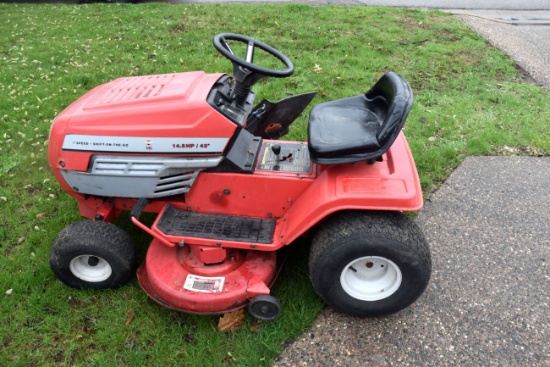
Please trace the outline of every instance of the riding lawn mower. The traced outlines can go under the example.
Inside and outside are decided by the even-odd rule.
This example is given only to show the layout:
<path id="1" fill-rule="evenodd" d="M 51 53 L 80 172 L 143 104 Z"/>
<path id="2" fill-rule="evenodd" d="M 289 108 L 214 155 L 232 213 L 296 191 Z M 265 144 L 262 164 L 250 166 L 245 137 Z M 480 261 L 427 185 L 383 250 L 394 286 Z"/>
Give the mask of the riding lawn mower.
<path id="1" fill-rule="evenodd" d="M 77 201 L 84 220 L 70 224 L 60 232 L 51 250 L 50 265 L 56 276 L 69 287 L 98 289 L 117 288 L 131 279 L 135 271 L 136 251 L 132 238 L 112 222 L 124 212 L 129 212 L 131 222 L 153 237 L 144 261 L 136 271 L 141 288 L 156 302 L 170 309 L 201 314 L 223 314 L 247 307 L 251 316 L 261 320 L 273 320 L 281 314 L 281 303 L 269 292 L 282 263 L 276 254 L 303 236 L 311 237 L 309 273 L 315 291 L 331 308 L 361 317 L 394 313 L 413 303 L 427 287 L 431 271 L 430 249 L 419 227 L 405 213 L 419 210 L 423 203 L 417 170 L 402 128 L 413 102 L 412 89 L 400 75 L 388 71 L 365 94 L 318 104 L 310 111 L 306 142 L 281 140 L 315 96 L 315 92 L 292 96 L 274 103 L 265 98 L 256 104 L 252 86 L 264 77 L 286 78 L 292 75 L 295 67 L 285 55 L 269 45 L 245 36 L 226 33 L 214 36 L 214 47 L 233 64 L 233 74 L 208 74 L 201 71 L 119 78 L 89 91 L 58 115 L 52 124 L 49 147 L 49 163 L 62 188 Z M 255 62 L 256 53 L 268 54 L 280 67 L 268 68 Z M 158 214 L 150 227 L 139 220 L 143 212 Z M 237 47 L 246 51 L 238 57 Z"/>

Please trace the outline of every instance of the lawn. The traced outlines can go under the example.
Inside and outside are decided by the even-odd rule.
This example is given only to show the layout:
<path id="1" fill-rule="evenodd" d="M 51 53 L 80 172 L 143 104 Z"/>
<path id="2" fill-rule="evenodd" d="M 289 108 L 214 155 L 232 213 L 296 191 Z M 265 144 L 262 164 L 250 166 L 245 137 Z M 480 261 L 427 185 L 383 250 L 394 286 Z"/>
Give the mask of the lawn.
<path id="1" fill-rule="evenodd" d="M 548 91 L 524 82 L 512 61 L 454 18 L 444 13 L 369 7 L 313 7 L 302 5 L 172 5 L 162 4 L 24 5 L 0 4 L 0 366 L 266 366 L 286 344 L 306 329 L 323 306 L 313 291 L 307 275 L 308 241 L 296 243 L 272 293 L 282 302 L 283 314 L 278 320 L 256 324 L 249 316 L 240 330 L 223 334 L 216 329 L 218 317 L 189 315 L 167 310 L 148 300 L 135 279 L 116 291 L 78 291 L 64 286 L 52 275 L 48 264 L 50 245 L 63 227 L 79 218 L 77 204 L 60 189 L 47 164 L 48 134 L 52 119 L 75 99 L 97 85 L 121 76 L 201 70 L 209 72 L 231 72 L 230 63 L 214 51 L 211 37 L 220 32 L 240 33 L 258 38 L 287 54 L 297 67 L 292 78 L 260 81 L 255 89 L 259 98 L 281 99 L 289 95 L 318 90 L 315 103 L 364 93 L 386 70 L 394 70 L 410 81 L 416 100 L 404 130 L 415 156 L 426 197 L 435 190 L 466 155 L 550 155 L 550 102 Z M 150 239 L 122 218 L 119 222 L 137 242 L 141 260 Z M 306 138 L 307 113 L 294 123 L 288 139 Z"/>

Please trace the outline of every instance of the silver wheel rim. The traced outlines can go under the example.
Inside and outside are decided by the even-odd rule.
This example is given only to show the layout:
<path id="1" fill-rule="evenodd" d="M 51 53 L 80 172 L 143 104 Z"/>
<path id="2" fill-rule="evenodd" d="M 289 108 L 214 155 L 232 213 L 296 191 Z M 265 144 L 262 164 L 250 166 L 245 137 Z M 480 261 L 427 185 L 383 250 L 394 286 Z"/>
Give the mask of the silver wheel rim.
<path id="1" fill-rule="evenodd" d="M 90 282 L 92 283 L 105 281 L 112 275 L 112 269 L 108 262 L 101 258 L 93 255 L 82 255 L 72 259 L 69 266 L 70 270 L 74 276 L 84 281 Z"/>
<path id="2" fill-rule="evenodd" d="M 341 285 L 345 292 L 357 299 L 365 301 L 378 301 L 389 297 L 397 291 L 401 284 L 402 280 L 402 274 L 398 266 L 390 260 L 382 257 L 372 256 L 357 258 L 344 267 L 340 279 Z"/>

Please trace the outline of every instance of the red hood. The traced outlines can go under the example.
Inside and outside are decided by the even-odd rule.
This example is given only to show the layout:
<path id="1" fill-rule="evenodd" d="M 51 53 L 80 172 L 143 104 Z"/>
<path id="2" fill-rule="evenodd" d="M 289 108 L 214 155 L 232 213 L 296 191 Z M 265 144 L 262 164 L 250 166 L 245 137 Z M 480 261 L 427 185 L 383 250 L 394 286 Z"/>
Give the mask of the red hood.
<path id="1" fill-rule="evenodd" d="M 120 78 L 91 90 L 72 104 L 55 119 L 52 133 L 62 135 L 73 134 L 103 136 L 137 136 L 230 137 L 236 126 L 209 106 L 206 100 L 209 92 L 216 81 L 220 78 L 222 74 L 206 74 L 202 72 L 190 72 L 145 76 Z"/>
<path id="2" fill-rule="evenodd" d="M 223 74 L 207 74 L 203 72 L 189 72 L 159 75 L 120 78 L 91 90 L 72 104 L 57 116 L 52 125 L 49 144 L 49 160 L 51 168 L 86 171 L 91 154 L 111 151 L 117 154 L 208 154 L 221 154 L 238 126 L 226 118 L 207 103 L 207 97 L 214 84 L 221 78 Z"/>

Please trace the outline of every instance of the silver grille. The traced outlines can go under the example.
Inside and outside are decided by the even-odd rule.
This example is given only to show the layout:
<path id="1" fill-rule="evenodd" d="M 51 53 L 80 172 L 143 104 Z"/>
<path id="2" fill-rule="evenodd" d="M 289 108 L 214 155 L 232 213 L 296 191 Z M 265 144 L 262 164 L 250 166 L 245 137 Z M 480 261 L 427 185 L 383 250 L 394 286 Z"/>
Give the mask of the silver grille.
<path id="1" fill-rule="evenodd" d="M 211 157 L 195 157 L 191 158 L 169 157 L 162 158 L 156 157 L 108 156 L 94 156 L 91 161 L 90 168 L 87 172 L 67 171 L 61 171 L 66 181 L 76 190 L 81 193 L 92 195 L 109 197 L 154 198 L 164 197 L 189 192 L 198 174 L 205 169 L 217 166 L 222 160 L 223 156 Z"/>

